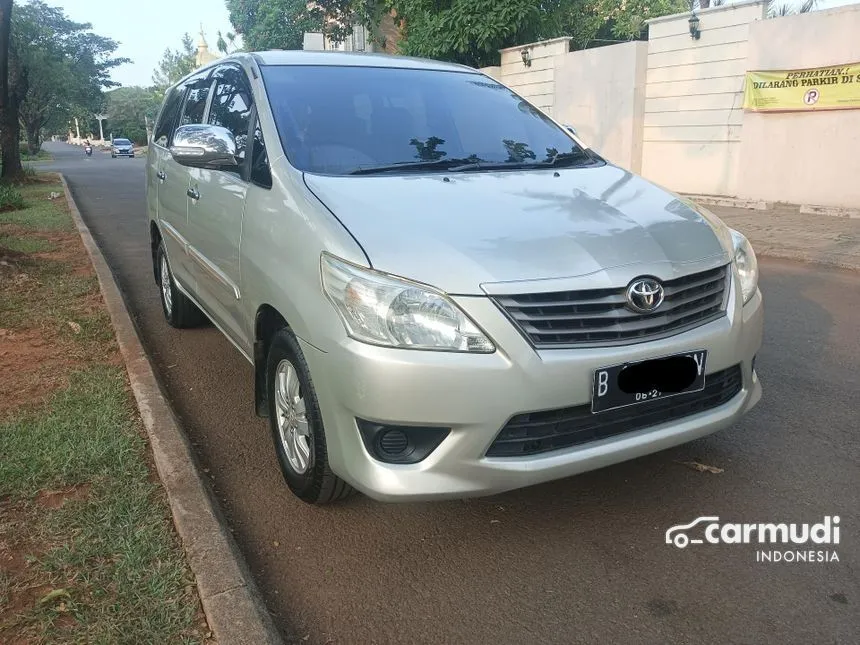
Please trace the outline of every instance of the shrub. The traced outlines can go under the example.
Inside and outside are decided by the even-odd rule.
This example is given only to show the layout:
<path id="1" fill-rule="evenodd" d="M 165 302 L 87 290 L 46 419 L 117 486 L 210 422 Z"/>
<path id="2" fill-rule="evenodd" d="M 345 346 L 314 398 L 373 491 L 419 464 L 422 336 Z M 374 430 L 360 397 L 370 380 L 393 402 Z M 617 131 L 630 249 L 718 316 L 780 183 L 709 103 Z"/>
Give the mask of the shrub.
<path id="1" fill-rule="evenodd" d="M 0 211 L 17 210 L 24 208 L 25 203 L 21 194 L 14 186 L 6 184 L 0 184 Z"/>

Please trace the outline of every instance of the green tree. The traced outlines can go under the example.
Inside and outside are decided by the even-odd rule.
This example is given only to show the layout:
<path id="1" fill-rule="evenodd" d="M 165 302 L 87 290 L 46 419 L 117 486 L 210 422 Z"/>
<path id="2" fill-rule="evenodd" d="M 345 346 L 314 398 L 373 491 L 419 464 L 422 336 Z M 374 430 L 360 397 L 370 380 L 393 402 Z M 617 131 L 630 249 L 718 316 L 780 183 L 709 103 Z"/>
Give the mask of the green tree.
<path id="1" fill-rule="evenodd" d="M 118 44 L 111 39 L 92 33 L 90 24 L 73 22 L 67 18 L 61 9 L 49 6 L 40 0 L 33 0 L 17 7 L 12 19 L 10 54 L 10 106 L 14 109 L 19 126 L 14 128 L 16 138 L 20 133 L 20 126 L 24 128 L 31 155 L 39 151 L 43 128 L 63 129 L 70 117 L 77 115 L 90 117 L 101 108 L 103 101 L 103 88 L 117 85 L 110 78 L 110 70 L 129 59 L 113 57 Z"/>
<path id="2" fill-rule="evenodd" d="M 236 32 L 241 35 L 246 48 L 250 51 L 273 49 L 302 49 L 304 32 L 321 31 L 323 22 L 323 12 L 317 5 L 309 3 L 304 0 L 225 0 L 230 20 Z"/>
<path id="3" fill-rule="evenodd" d="M 106 93 L 107 132 L 111 132 L 116 137 L 125 137 L 139 144 L 145 144 L 147 140 L 146 124 L 154 120 L 161 102 L 152 88 L 134 87 L 119 88 Z"/>
<path id="4" fill-rule="evenodd" d="M 153 82 L 160 95 L 169 87 L 194 70 L 196 65 L 196 49 L 189 34 L 185 33 L 182 38 L 180 48 L 175 50 L 167 48 L 153 74 Z"/>
<path id="5" fill-rule="evenodd" d="M 294 50 L 303 48 L 303 37 L 305 32 L 322 32 L 333 42 L 340 42 L 352 32 L 353 25 L 360 24 L 371 26 L 377 25 L 380 12 L 386 9 L 387 2 L 383 0 L 317 0 L 313 3 L 302 0 L 226 0 L 230 20 L 237 34 L 241 34 L 246 51 L 255 51 L 273 49 L 283 49 Z"/>
<path id="6" fill-rule="evenodd" d="M 393 11 L 404 35 L 398 46 L 401 53 L 479 66 L 499 63 L 498 49 L 560 36 L 571 36 L 573 48 L 585 48 L 600 40 L 629 40 L 642 37 L 647 18 L 690 10 L 690 0 L 526 0 L 321 0 L 311 3 L 300 0 L 226 0 L 231 22 L 249 50 L 302 48 L 304 31 L 324 32 L 335 43 L 346 37 L 355 25 L 364 25 L 374 35 L 383 13 Z"/>
<path id="7" fill-rule="evenodd" d="M 561 15 L 558 21 L 565 34 L 572 36 L 572 45 L 574 49 L 583 49 L 600 42 L 613 40 L 626 41 L 645 38 L 647 33 L 646 19 L 683 12 L 690 10 L 690 0 L 625 0 L 621 3 L 617 0 L 588 0 L 562 3 Z"/>
<path id="8" fill-rule="evenodd" d="M 217 49 L 223 54 L 228 55 L 240 50 L 236 42 L 236 34 L 232 32 L 228 32 L 224 34 L 219 30 L 217 33 L 218 37 L 216 43 Z"/>
<path id="9" fill-rule="evenodd" d="M 18 175 L 22 170 L 19 151 L 19 145 L 15 125 L 18 121 L 16 112 L 10 105 L 11 94 L 9 90 L 9 60 L 11 33 L 12 0 L 0 0 L 0 148 L 2 148 L 2 178 Z"/>
<path id="10" fill-rule="evenodd" d="M 489 65 L 498 61 L 498 48 L 533 42 L 545 38 L 562 35 L 558 24 L 560 0 L 520 0 L 391 0 L 387 5 L 395 10 L 401 29 L 405 28 L 405 37 L 399 42 L 399 50 L 404 54 L 445 60 L 477 66 Z"/>
<path id="11" fill-rule="evenodd" d="M 767 9 L 767 14 L 769 18 L 782 17 L 798 14 L 807 13 L 811 12 L 817 8 L 817 0 L 803 0 L 797 7 L 786 4 L 777 5 L 775 0 L 768 0 Z"/>
<path id="12" fill-rule="evenodd" d="M 613 40 L 630 40 L 642 37 L 646 19 L 689 10 L 689 0 L 530 0 L 385 0 L 385 8 L 394 10 L 405 34 L 398 47 L 402 53 L 457 62 L 479 67 L 499 63 L 498 49 L 561 36 L 570 36 L 574 48 L 584 48 L 594 44 L 596 39 Z"/>

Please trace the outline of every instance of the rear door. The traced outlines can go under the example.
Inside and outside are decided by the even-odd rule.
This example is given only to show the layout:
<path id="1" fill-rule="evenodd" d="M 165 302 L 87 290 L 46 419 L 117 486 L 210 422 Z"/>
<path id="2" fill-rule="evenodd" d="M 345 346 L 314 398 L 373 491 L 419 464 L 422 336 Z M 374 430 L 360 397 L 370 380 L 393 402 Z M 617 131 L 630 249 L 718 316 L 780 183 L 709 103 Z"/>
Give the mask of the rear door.
<path id="1" fill-rule="evenodd" d="M 210 310 L 210 314 L 231 337 L 246 351 L 250 349 L 250 341 L 246 336 L 241 318 L 241 281 L 239 259 L 239 250 L 249 171 L 246 154 L 253 104 L 249 83 L 242 68 L 236 64 L 228 63 L 215 68 L 210 103 L 206 118 L 208 124 L 224 127 L 231 131 L 237 143 L 237 167 L 219 170 L 189 168 L 190 192 L 197 197 L 189 199 L 188 216 L 189 232 L 193 247 L 190 252 L 199 292 Z"/>

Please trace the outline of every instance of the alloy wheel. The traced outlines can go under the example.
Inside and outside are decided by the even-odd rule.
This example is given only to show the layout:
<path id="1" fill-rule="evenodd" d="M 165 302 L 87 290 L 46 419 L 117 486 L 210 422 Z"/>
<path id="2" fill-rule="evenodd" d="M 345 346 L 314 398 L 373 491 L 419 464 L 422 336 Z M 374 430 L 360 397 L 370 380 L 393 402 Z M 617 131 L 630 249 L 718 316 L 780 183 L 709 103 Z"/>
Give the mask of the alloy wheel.
<path id="1" fill-rule="evenodd" d="M 169 317 L 172 313 L 173 304 L 172 300 L 171 279 L 169 265 L 168 266 L 166 255 L 162 254 L 160 265 L 160 278 L 163 304 Z"/>
<path id="2" fill-rule="evenodd" d="M 280 440 L 289 464 L 297 474 L 303 474 L 309 469 L 312 439 L 306 413 L 306 409 L 297 372 L 292 363 L 287 360 L 281 360 L 277 367 L 275 375 L 275 403 Z"/>

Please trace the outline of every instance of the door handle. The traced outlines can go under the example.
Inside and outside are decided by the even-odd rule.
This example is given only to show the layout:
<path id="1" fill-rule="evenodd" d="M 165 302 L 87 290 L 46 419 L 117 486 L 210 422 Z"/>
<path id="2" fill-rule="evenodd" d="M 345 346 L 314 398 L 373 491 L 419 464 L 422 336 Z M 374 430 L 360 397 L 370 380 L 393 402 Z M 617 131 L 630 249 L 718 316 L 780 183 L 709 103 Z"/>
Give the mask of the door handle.
<path id="1" fill-rule="evenodd" d="M 166 181 L 166 174 L 162 171 L 158 171 L 156 174 L 158 180 L 162 182 Z"/>
<path id="2" fill-rule="evenodd" d="M 187 190 L 187 196 L 193 200 L 199 200 L 200 196 L 200 194 L 197 188 L 189 187 Z"/>

